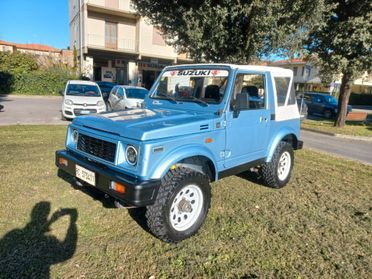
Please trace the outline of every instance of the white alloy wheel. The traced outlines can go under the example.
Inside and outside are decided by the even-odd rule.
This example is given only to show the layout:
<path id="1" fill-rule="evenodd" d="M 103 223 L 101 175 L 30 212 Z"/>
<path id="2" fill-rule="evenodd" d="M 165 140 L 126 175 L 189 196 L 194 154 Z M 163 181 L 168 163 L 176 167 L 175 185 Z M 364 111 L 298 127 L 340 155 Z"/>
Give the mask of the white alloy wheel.
<path id="1" fill-rule="evenodd" d="M 184 231 L 188 229 L 196 223 L 201 213 L 203 206 L 204 199 L 203 197 L 203 193 L 199 186 L 195 185 L 187 185 L 178 192 L 171 205 L 169 216 L 170 223 L 173 228 L 177 231 Z"/>
<path id="2" fill-rule="evenodd" d="M 286 151 L 281 154 L 281 155 L 278 163 L 277 172 L 279 180 L 283 181 L 286 179 L 290 172 L 291 168 L 291 156 L 289 152 L 287 151 Z"/>

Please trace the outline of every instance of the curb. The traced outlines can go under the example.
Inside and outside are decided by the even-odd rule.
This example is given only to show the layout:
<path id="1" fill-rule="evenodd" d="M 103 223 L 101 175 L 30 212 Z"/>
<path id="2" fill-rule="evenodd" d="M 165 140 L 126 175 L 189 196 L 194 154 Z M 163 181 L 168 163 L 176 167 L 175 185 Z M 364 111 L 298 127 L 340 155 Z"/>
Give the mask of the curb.
<path id="1" fill-rule="evenodd" d="M 334 133 L 321 131 L 313 129 L 307 128 L 301 128 L 301 130 L 304 130 L 312 132 L 326 135 L 331 136 L 348 139 L 355 140 L 363 141 L 372 142 L 372 137 L 354 136 L 347 135 Z"/>
<path id="2" fill-rule="evenodd" d="M 0 98 L 7 99 L 13 98 L 17 99 L 34 98 L 36 99 L 41 98 L 59 99 L 63 98 L 61 97 L 63 96 L 55 95 L 24 95 L 8 94 L 9 95 L 4 94 L 0 94 Z"/>

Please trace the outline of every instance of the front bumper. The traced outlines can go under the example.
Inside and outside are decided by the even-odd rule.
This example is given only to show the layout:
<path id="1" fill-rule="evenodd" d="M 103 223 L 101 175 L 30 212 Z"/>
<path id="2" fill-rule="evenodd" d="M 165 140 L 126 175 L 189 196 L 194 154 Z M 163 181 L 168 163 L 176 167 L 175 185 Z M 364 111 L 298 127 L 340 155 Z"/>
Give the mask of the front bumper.
<path id="1" fill-rule="evenodd" d="M 107 111 L 106 106 L 99 106 L 101 107 L 95 106 L 87 106 L 87 107 L 76 105 L 71 105 L 73 106 L 68 105 L 64 105 L 62 108 L 62 112 L 64 117 L 69 118 L 75 118 L 76 116 L 85 115 L 89 115 L 95 113 L 102 113 Z M 84 112 L 85 111 L 87 113 L 81 113 L 82 111 Z"/>
<path id="2" fill-rule="evenodd" d="M 56 166 L 63 171 L 76 178 L 76 164 L 95 173 L 96 188 L 114 198 L 129 206 L 135 206 L 140 207 L 150 205 L 154 203 L 160 186 L 160 180 L 141 180 L 131 176 L 111 170 L 107 166 L 91 161 L 86 158 L 72 152 L 65 150 L 56 151 Z M 112 182 L 117 182 L 125 186 L 125 192 L 122 194 L 117 192 L 110 188 Z M 61 158 L 67 160 L 67 166 L 59 163 Z"/>

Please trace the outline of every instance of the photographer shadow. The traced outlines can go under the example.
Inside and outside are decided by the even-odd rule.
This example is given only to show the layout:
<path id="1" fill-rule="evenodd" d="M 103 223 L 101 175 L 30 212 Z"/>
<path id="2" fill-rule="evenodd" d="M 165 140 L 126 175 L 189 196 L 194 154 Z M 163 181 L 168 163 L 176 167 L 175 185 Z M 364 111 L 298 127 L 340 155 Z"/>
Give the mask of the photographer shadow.
<path id="1" fill-rule="evenodd" d="M 7 233 L 0 241 L 0 278 L 49 278 L 51 265 L 63 262 L 71 258 L 74 254 L 76 248 L 78 235 L 76 223 L 78 217 L 78 213 L 76 209 L 62 209 L 53 213 L 50 219 L 48 220 L 50 212 L 50 202 L 43 201 L 36 204 L 32 209 L 30 222 L 23 228 L 19 229 L 15 229 Z M 50 226 L 61 218 L 66 215 L 70 217 L 70 221 L 65 238 L 62 242 L 54 236 L 49 234 Z"/>

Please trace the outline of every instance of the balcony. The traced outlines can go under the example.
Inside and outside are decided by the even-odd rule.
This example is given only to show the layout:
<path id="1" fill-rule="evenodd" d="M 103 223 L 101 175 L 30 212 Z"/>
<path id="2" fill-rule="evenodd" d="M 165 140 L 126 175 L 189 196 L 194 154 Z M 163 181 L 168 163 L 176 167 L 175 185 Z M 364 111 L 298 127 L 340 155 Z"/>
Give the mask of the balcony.
<path id="1" fill-rule="evenodd" d="M 138 17 L 135 10 L 131 7 L 131 4 L 129 0 L 85 0 L 87 4 L 88 10 L 91 11 L 102 13 L 110 15 L 125 16 L 134 18 Z"/>
<path id="2" fill-rule="evenodd" d="M 137 46 L 138 42 L 137 41 L 132 39 L 122 38 L 112 37 L 93 34 L 88 34 L 88 47 L 93 48 L 104 50 L 113 51 L 136 53 L 137 51 Z"/>

